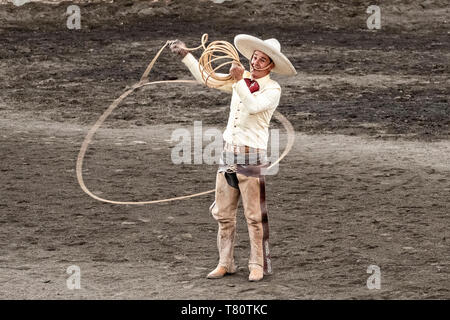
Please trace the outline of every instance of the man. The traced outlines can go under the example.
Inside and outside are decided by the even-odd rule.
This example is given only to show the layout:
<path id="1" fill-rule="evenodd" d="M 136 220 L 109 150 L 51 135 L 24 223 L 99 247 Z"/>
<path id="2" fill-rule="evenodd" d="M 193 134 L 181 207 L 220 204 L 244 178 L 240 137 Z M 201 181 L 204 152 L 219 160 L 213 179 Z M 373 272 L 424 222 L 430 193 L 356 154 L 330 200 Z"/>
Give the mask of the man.
<path id="1" fill-rule="evenodd" d="M 279 103 L 281 88 L 270 76 L 271 72 L 294 76 L 296 72 L 289 60 L 281 53 L 279 42 L 275 39 L 262 40 L 253 36 L 241 34 L 235 37 L 234 44 L 238 51 L 250 61 L 250 72 L 246 71 L 240 65 L 233 63 L 229 71 L 235 82 L 225 84 L 217 89 L 232 93 L 228 124 L 223 136 L 225 143 L 220 166 L 216 176 L 216 187 L 215 200 L 209 209 L 219 226 L 217 241 L 219 256 L 218 266 L 206 278 L 217 279 L 236 272 L 236 266 L 234 262 L 234 245 L 236 230 L 236 214 L 239 200 L 241 196 L 250 238 L 249 281 L 258 281 L 272 272 L 268 241 L 269 235 L 267 209 L 265 201 L 265 190 L 264 169 L 268 166 L 266 154 L 269 132 L 268 128 L 272 115 Z M 193 75 L 200 83 L 204 83 L 198 62 L 189 52 L 183 42 L 176 40 L 171 45 L 171 50 L 180 56 Z"/>

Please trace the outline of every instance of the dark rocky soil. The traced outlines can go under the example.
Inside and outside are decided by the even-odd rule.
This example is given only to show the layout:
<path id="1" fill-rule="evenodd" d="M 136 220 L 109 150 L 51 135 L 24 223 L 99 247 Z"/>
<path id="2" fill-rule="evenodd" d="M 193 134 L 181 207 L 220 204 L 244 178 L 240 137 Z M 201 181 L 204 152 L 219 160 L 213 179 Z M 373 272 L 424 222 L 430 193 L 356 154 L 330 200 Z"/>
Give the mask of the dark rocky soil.
<path id="1" fill-rule="evenodd" d="M 17 7 L 4 1 L 0 6 L 0 177 L 0 298 L 208 299 L 212 297 L 226 299 L 450 299 L 449 273 L 450 111 L 450 57 L 449 10 L 447 1 L 312 1 L 228 1 L 221 4 L 197 0 L 141 1 L 30 3 Z M 291 121 L 297 133 L 294 148 L 281 164 L 279 174 L 268 178 L 267 194 L 274 274 L 259 283 L 247 282 L 248 237 L 241 207 L 236 257 L 240 267 L 238 274 L 216 281 L 205 280 L 205 276 L 216 264 L 216 224 L 207 211 L 214 194 L 181 201 L 145 206 L 123 206 L 100 203 L 82 192 L 75 177 L 75 163 L 81 143 L 90 127 L 114 99 L 139 80 L 148 63 L 168 39 L 180 38 L 191 47 L 199 46 L 201 34 L 208 33 L 211 40 L 232 40 L 240 32 L 267 38 L 276 37 L 299 73 L 295 78 L 276 77 L 283 89 L 279 111 Z M 224 93 L 194 85 L 164 85 L 140 90 L 125 100 L 100 129 L 87 155 L 84 175 L 89 188 L 103 197 L 119 200 L 152 200 L 214 189 L 215 165 L 173 165 L 170 160 L 170 135 L 175 128 L 192 129 L 194 121 L 203 121 L 204 127 L 225 128 L 230 97 Z M 182 62 L 165 50 L 151 74 L 151 80 L 192 79 Z M 366 30 L 367 6 L 378 3 L 382 10 L 382 30 Z M 66 29 L 66 6 L 75 3 L 81 8 L 81 30 Z M 80 291 L 66 289 L 66 268 L 78 264 L 82 274 Z M 382 279 L 381 290 L 369 290 L 366 285 L 368 265 L 379 265 Z M 274 120 L 273 128 L 282 127 Z"/>

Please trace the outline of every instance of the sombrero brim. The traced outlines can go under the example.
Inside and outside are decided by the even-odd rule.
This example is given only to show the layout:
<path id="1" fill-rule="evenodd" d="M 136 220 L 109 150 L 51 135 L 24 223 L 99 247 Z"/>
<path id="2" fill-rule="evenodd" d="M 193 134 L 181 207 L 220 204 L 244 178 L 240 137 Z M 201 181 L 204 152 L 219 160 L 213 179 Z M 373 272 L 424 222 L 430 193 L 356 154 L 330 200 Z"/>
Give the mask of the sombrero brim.
<path id="1" fill-rule="evenodd" d="M 258 38 L 249 35 L 243 34 L 239 34 L 234 39 L 234 44 L 237 49 L 242 55 L 250 60 L 255 50 L 262 51 L 272 59 L 275 65 L 275 66 L 271 71 L 281 74 L 291 76 L 296 75 L 297 73 L 294 67 L 287 57 L 275 48 L 269 45 L 262 40 Z"/>

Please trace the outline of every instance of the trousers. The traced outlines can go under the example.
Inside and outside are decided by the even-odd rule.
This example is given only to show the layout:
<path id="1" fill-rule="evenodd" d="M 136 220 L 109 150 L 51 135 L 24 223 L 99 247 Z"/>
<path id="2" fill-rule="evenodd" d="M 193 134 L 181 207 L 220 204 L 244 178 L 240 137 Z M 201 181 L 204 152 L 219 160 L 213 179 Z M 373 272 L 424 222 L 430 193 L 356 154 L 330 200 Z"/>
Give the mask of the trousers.
<path id="1" fill-rule="evenodd" d="M 240 198 L 242 198 L 243 207 L 248 229 L 250 244 L 250 255 L 248 263 L 249 269 L 256 268 L 262 268 L 265 275 L 272 274 L 272 267 L 269 249 L 269 235 L 268 214 L 265 197 L 265 177 L 262 175 L 259 167 L 254 165 L 250 166 L 238 165 L 235 173 L 237 180 L 237 187 L 230 185 L 229 180 L 226 176 L 227 172 L 219 169 L 216 176 L 216 183 L 215 200 L 210 207 L 211 214 L 218 223 L 217 245 L 219 253 L 219 265 L 224 267 L 228 270 L 235 270 L 234 254 L 234 250 L 236 235 L 236 215 Z"/>

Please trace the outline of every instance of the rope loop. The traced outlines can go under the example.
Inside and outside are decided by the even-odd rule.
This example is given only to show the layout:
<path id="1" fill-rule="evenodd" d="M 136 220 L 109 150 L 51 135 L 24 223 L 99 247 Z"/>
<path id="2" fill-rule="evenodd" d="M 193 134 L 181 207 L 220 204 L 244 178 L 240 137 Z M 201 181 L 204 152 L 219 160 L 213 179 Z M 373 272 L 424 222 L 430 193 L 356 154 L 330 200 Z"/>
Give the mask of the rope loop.
<path id="1" fill-rule="evenodd" d="M 203 80 L 208 87 L 215 88 L 229 82 L 233 82 L 233 77 L 229 74 L 219 74 L 218 70 L 228 65 L 235 63 L 242 66 L 239 59 L 239 55 L 235 47 L 228 42 L 224 41 L 212 41 L 205 49 L 199 59 L 199 67 Z M 209 82 L 210 79 L 216 80 L 215 85 Z M 216 66 L 213 64 L 219 64 Z"/>
<path id="2" fill-rule="evenodd" d="M 148 77 L 156 61 L 166 46 L 171 44 L 171 41 L 167 41 L 161 48 L 149 64 L 139 81 L 129 88 L 110 105 L 98 119 L 88 132 L 82 144 L 77 158 L 76 169 L 76 174 L 78 182 L 82 190 L 91 197 L 99 201 L 107 203 L 125 205 L 140 205 L 160 203 L 191 198 L 215 192 L 215 188 L 210 190 L 188 195 L 156 200 L 146 201 L 118 201 L 101 198 L 90 191 L 84 183 L 83 174 L 83 164 L 86 153 L 96 131 L 100 128 L 103 123 L 120 104 L 125 98 L 136 90 L 144 86 L 166 83 L 188 83 L 193 84 L 198 82 L 194 80 L 176 80 L 148 81 Z M 203 80 L 207 83 L 212 79 L 215 80 L 215 84 L 209 83 L 208 87 L 218 87 L 232 81 L 231 76 L 217 73 L 216 71 L 225 66 L 234 62 L 242 65 L 239 60 L 239 55 L 233 45 L 225 41 L 215 41 L 206 46 L 208 36 L 206 33 L 201 36 L 201 45 L 195 48 L 188 48 L 188 51 L 195 51 L 203 47 L 204 51 L 199 61 L 200 68 L 202 75 L 205 73 Z M 294 130 L 290 122 L 279 112 L 275 111 L 273 115 L 283 124 L 288 134 L 288 140 L 285 149 L 280 157 L 266 169 L 269 170 L 286 156 L 293 146 L 294 138 Z M 221 63 L 218 67 L 213 67 L 213 62 L 219 61 L 224 59 L 229 59 L 229 61 Z"/>

